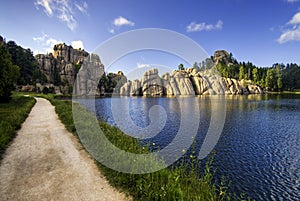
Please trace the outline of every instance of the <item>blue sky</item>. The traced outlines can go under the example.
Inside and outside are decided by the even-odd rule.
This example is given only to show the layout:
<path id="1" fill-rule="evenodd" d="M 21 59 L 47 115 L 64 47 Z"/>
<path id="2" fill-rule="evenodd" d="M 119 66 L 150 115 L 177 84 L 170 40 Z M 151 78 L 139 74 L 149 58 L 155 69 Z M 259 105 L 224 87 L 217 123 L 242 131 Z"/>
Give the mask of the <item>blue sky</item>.
<path id="1" fill-rule="evenodd" d="M 13 40 L 24 47 L 29 48 L 36 53 L 45 53 L 51 51 L 53 44 L 60 42 L 71 44 L 75 47 L 83 46 L 85 50 L 91 52 L 101 43 L 118 34 L 132 30 L 144 28 L 156 28 L 169 29 L 190 37 L 205 49 L 209 55 L 213 55 L 215 50 L 224 49 L 232 53 L 240 61 L 250 61 L 259 66 L 269 66 L 276 62 L 294 62 L 300 64 L 300 1 L 294 0 L 225 0 L 212 1 L 210 0 L 186 1 L 153 0 L 149 1 L 139 0 L 132 0 L 128 1 L 114 0 L 101 1 L 91 0 L 12 0 L 1 3 L 0 12 L 0 34 L 8 40 Z M 147 64 L 159 63 L 159 61 L 153 61 L 153 55 L 139 53 L 135 60 L 130 62 L 124 59 L 125 65 L 147 66 Z M 162 65 L 174 65 L 180 61 L 173 58 L 172 62 L 163 62 Z M 116 65 L 122 65 L 121 59 Z"/>

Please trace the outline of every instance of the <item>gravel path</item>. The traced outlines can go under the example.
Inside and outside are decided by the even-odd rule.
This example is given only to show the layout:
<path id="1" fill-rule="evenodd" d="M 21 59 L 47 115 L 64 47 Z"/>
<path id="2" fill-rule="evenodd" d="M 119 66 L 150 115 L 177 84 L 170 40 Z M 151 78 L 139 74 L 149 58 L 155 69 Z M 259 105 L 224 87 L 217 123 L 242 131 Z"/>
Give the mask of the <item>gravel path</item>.
<path id="1" fill-rule="evenodd" d="M 7 150 L 0 167 L 0 200 L 67 200 L 102 200 L 128 200 L 125 195 L 116 191 L 99 172 L 97 167 L 94 162 L 82 147 L 74 136 L 66 130 L 64 126 L 59 120 L 55 112 L 54 108 L 49 101 L 41 98 L 36 98 L 37 102 L 33 108 L 14 141 Z"/>

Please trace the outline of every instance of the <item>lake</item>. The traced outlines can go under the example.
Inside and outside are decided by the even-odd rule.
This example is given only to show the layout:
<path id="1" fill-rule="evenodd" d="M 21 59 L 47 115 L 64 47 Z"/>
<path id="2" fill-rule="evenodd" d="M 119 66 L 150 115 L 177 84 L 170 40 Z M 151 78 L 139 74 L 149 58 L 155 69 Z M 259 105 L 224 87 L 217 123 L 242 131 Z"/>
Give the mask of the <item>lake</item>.
<path id="1" fill-rule="evenodd" d="M 221 98 L 225 121 L 223 129 L 214 149 L 216 153 L 213 164 L 216 169 L 215 181 L 220 181 L 222 176 L 231 183 L 230 190 L 237 194 L 244 193 L 253 199 L 260 200 L 300 200 L 300 95 L 251 95 L 247 96 L 226 96 L 225 100 Z M 210 96 L 173 98 L 161 97 L 152 98 L 134 97 L 100 98 L 95 101 L 97 116 L 111 124 L 119 125 L 123 131 L 139 138 L 144 137 L 141 143 L 150 143 L 153 150 L 162 149 L 170 143 L 178 143 L 178 148 L 183 142 L 173 142 L 178 131 L 183 128 L 188 134 L 192 127 L 198 127 L 195 134 L 191 133 L 197 141 L 196 150 L 199 150 L 208 131 L 212 121 L 213 111 L 221 102 L 212 104 Z M 80 100 L 87 108 L 91 107 L 93 99 Z M 147 131 L 154 131 L 158 133 L 147 135 Z M 158 126 L 151 127 L 151 122 Z M 199 112 L 200 119 L 195 118 Z M 184 128 L 179 127 L 184 123 Z M 141 131 L 146 136 L 141 136 Z"/>

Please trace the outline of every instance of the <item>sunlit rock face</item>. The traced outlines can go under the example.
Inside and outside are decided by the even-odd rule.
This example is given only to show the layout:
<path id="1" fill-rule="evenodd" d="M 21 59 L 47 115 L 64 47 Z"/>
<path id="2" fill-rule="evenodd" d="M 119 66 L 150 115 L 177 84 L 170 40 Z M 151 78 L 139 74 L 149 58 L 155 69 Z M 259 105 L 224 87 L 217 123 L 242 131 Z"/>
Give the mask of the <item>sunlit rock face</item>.
<path id="1" fill-rule="evenodd" d="M 208 71 L 212 70 L 198 71 L 194 69 L 190 68 L 185 70 L 175 70 L 170 73 L 172 74 L 167 73 L 160 77 L 158 73 L 158 70 L 154 68 L 144 73 L 141 80 L 128 81 L 121 87 L 120 92 L 121 95 L 142 95 L 146 96 L 151 95 L 151 96 L 174 95 L 212 95 L 225 94 L 229 95 L 248 94 L 262 94 L 263 90 L 258 86 L 254 84 L 249 80 L 248 81 L 242 80 L 241 81 L 234 79 L 221 77 L 216 74 Z"/>

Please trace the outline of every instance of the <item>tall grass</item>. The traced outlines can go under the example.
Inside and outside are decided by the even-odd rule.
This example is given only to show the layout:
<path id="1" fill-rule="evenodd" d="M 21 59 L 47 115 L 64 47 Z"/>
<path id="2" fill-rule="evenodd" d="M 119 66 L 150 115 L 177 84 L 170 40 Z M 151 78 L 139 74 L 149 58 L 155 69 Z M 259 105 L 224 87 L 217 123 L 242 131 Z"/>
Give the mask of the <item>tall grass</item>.
<path id="1" fill-rule="evenodd" d="M 6 103 L 0 103 L 0 159 L 2 159 L 3 154 L 5 150 L 9 144 L 13 139 L 16 136 L 17 130 L 21 128 L 21 124 L 24 122 L 28 115 L 31 109 L 35 103 L 36 102 L 34 98 L 30 97 L 26 97 L 19 95 L 14 94 L 11 99 L 10 102 Z"/>
<path id="2" fill-rule="evenodd" d="M 199 171 L 201 162 L 194 155 L 189 155 L 190 160 L 182 159 L 179 165 L 157 171 L 152 173 L 144 174 L 132 174 L 119 172 L 111 169 L 97 162 L 97 164 L 101 171 L 111 184 L 131 196 L 132 196 L 133 200 L 192 200 L 198 201 L 233 200 L 246 200 L 235 196 L 228 191 L 228 187 L 226 182 L 222 182 L 219 186 L 215 185 L 212 181 L 214 172 L 211 167 L 212 159 L 208 160 L 203 171 Z M 147 153 L 151 151 L 147 148 L 140 145 L 137 139 L 130 137 L 114 126 L 112 126 L 103 121 L 99 121 L 99 125 L 107 138 L 113 144 L 119 148 L 134 153 Z M 76 135 L 76 130 L 73 119 L 72 110 L 72 105 L 71 101 L 58 100 L 48 96 L 48 98 L 54 106 L 59 117 L 69 131 Z M 79 105 L 77 105 L 83 120 L 89 117 L 90 113 L 86 112 L 84 108 Z M 86 136 L 91 135 L 91 141 L 97 139 L 92 136 L 96 134 L 89 130 L 89 125 L 86 125 Z"/>

